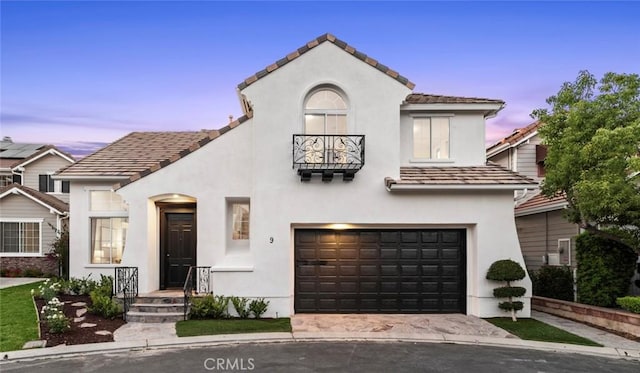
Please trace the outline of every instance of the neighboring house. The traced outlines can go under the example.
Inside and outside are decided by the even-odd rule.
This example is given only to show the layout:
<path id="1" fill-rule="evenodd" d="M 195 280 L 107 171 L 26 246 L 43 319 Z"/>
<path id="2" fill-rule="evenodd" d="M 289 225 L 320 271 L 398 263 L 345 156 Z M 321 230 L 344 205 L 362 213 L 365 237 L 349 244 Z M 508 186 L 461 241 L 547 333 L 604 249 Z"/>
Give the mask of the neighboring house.
<path id="1" fill-rule="evenodd" d="M 211 266 L 213 291 L 217 294 L 266 298 L 270 303 L 268 316 L 310 312 L 343 313 L 462 313 L 484 317 L 503 315 L 491 291 L 498 285 L 485 279 L 488 268 L 496 260 L 510 258 L 524 264 L 513 219 L 513 192 L 536 186 L 536 182 L 485 160 L 485 118 L 494 116 L 505 106 L 502 100 L 431 95 L 412 92 L 413 82 L 331 35 L 326 33 L 240 83 L 237 90 L 245 116 L 213 131 L 132 133 L 61 171 L 57 176 L 71 181 L 71 276 L 114 274 L 114 268 L 124 266 L 138 267 L 140 293 L 183 286 L 189 266 Z M 527 277 L 520 284 L 528 289 L 522 315 L 530 315 L 531 282 Z"/>
<path id="2" fill-rule="evenodd" d="M 0 261 L 2 269 L 37 269 L 45 273 L 58 274 L 57 262 L 47 258 L 46 254 L 50 252 L 52 243 L 68 217 L 69 205 L 69 181 L 53 180 L 52 175 L 58 170 L 75 162 L 74 158 L 51 145 L 16 143 L 6 136 L 0 145 Z"/>
<path id="3" fill-rule="evenodd" d="M 575 269 L 575 236 L 579 234 L 580 230 L 577 224 L 571 223 L 563 217 L 563 211 L 568 204 L 563 197 L 548 198 L 540 194 L 540 188 L 533 188 L 524 193 L 515 193 L 515 218 L 520 244 L 528 270 L 537 270 L 543 265 L 568 265 Z M 537 121 L 521 129 L 517 129 L 510 135 L 487 148 L 487 159 L 511 170 L 540 182 L 544 179 L 545 172 L 544 165 L 547 150 L 538 133 L 541 123 Z"/>

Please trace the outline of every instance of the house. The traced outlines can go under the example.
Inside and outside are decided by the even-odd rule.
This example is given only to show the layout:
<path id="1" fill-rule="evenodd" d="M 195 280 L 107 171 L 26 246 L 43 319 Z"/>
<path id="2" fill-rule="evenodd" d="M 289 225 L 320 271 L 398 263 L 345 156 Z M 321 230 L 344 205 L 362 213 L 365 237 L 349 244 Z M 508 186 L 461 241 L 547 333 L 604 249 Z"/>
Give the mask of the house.
<path id="1" fill-rule="evenodd" d="M 51 145 L 41 144 L 15 143 L 8 137 L 4 137 L 0 145 L 0 262 L 3 270 L 21 270 L 32 269 L 51 274 L 59 274 L 56 262 L 47 258 L 47 254 L 51 251 L 51 245 L 68 217 L 69 207 L 69 181 L 53 180 L 52 176 L 59 169 L 74 163 L 74 158 Z"/>
<path id="2" fill-rule="evenodd" d="M 484 279 L 489 266 L 496 260 L 510 258 L 524 264 L 513 219 L 513 192 L 535 187 L 536 181 L 485 161 L 485 119 L 495 115 L 505 106 L 502 100 L 413 93 L 414 84 L 405 77 L 328 33 L 306 44 L 238 84 L 238 95 L 244 115 L 218 130 L 191 132 L 134 132 L 59 172 L 58 177 L 71 180 L 71 276 L 114 274 L 114 268 L 136 267 L 140 293 L 183 287 L 189 266 L 210 266 L 212 292 L 229 296 L 263 297 L 270 302 L 267 316 L 313 313 L 463 313 L 484 317 L 502 315 L 492 292 L 497 285 Z M 528 290 L 522 315 L 529 316 L 530 278 L 520 281 Z"/>
<path id="3" fill-rule="evenodd" d="M 523 192 L 515 192 L 515 220 L 520 244 L 526 265 L 529 270 L 537 270 L 543 265 L 565 265 L 576 268 L 575 254 L 575 238 L 581 231 L 578 225 L 567 221 L 563 216 L 563 211 L 567 206 L 567 201 L 561 196 L 548 198 L 541 194 L 539 188 L 535 187 Z M 538 131 L 542 123 L 536 121 L 521 129 L 517 129 L 510 135 L 487 148 L 487 159 L 513 171 L 539 182 L 543 180 L 545 175 L 544 162 L 546 154 L 546 146 L 542 144 Z"/>

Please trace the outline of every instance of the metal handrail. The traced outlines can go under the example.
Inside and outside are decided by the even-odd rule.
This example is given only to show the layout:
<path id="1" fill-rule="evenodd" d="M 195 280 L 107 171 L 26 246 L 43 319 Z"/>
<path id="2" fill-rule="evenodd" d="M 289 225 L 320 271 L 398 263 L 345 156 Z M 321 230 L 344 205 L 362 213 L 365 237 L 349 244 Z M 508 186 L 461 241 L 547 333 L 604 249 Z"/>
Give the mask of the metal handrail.
<path id="1" fill-rule="evenodd" d="M 293 134 L 293 168 L 304 169 L 323 169 L 339 171 L 344 170 L 358 170 L 362 168 L 365 162 L 365 135 L 338 135 L 316 134 Z"/>
<path id="2" fill-rule="evenodd" d="M 123 294 L 123 319 L 127 321 L 127 313 L 131 305 L 138 295 L 138 267 L 117 267 L 113 269 L 115 272 L 113 290 L 113 296 L 116 296 L 121 293 Z"/>
<path id="3" fill-rule="evenodd" d="M 203 293 L 207 294 L 211 293 L 210 288 L 210 266 L 190 266 L 183 286 L 184 298 L 184 320 L 187 320 L 191 303 L 191 299 L 194 293 L 199 294 Z"/>

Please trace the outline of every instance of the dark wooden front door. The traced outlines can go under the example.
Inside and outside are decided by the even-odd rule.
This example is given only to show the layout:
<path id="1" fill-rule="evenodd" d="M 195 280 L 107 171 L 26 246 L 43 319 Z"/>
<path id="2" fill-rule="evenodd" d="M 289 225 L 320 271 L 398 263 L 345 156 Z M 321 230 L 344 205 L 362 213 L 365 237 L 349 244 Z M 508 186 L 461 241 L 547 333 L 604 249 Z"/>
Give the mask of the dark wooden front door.
<path id="1" fill-rule="evenodd" d="M 161 265 L 163 270 L 161 274 L 161 289 L 183 287 L 189 268 L 196 265 L 196 247 L 195 214 L 191 212 L 189 213 L 184 213 L 164 212 L 164 225 L 161 234 L 162 239 L 161 244 Z"/>

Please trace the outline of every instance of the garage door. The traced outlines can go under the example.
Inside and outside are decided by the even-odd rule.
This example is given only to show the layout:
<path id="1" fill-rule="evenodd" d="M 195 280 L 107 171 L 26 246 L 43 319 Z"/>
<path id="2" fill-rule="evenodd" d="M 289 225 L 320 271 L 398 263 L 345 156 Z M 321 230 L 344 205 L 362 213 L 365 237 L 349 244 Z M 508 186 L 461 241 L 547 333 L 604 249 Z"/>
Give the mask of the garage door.
<path id="1" fill-rule="evenodd" d="M 295 312 L 300 313 L 454 313 L 466 313 L 465 292 L 466 245 L 465 241 L 466 233 L 464 229 L 418 230 L 414 229 L 392 230 L 340 230 L 303 229 L 295 231 Z"/>

